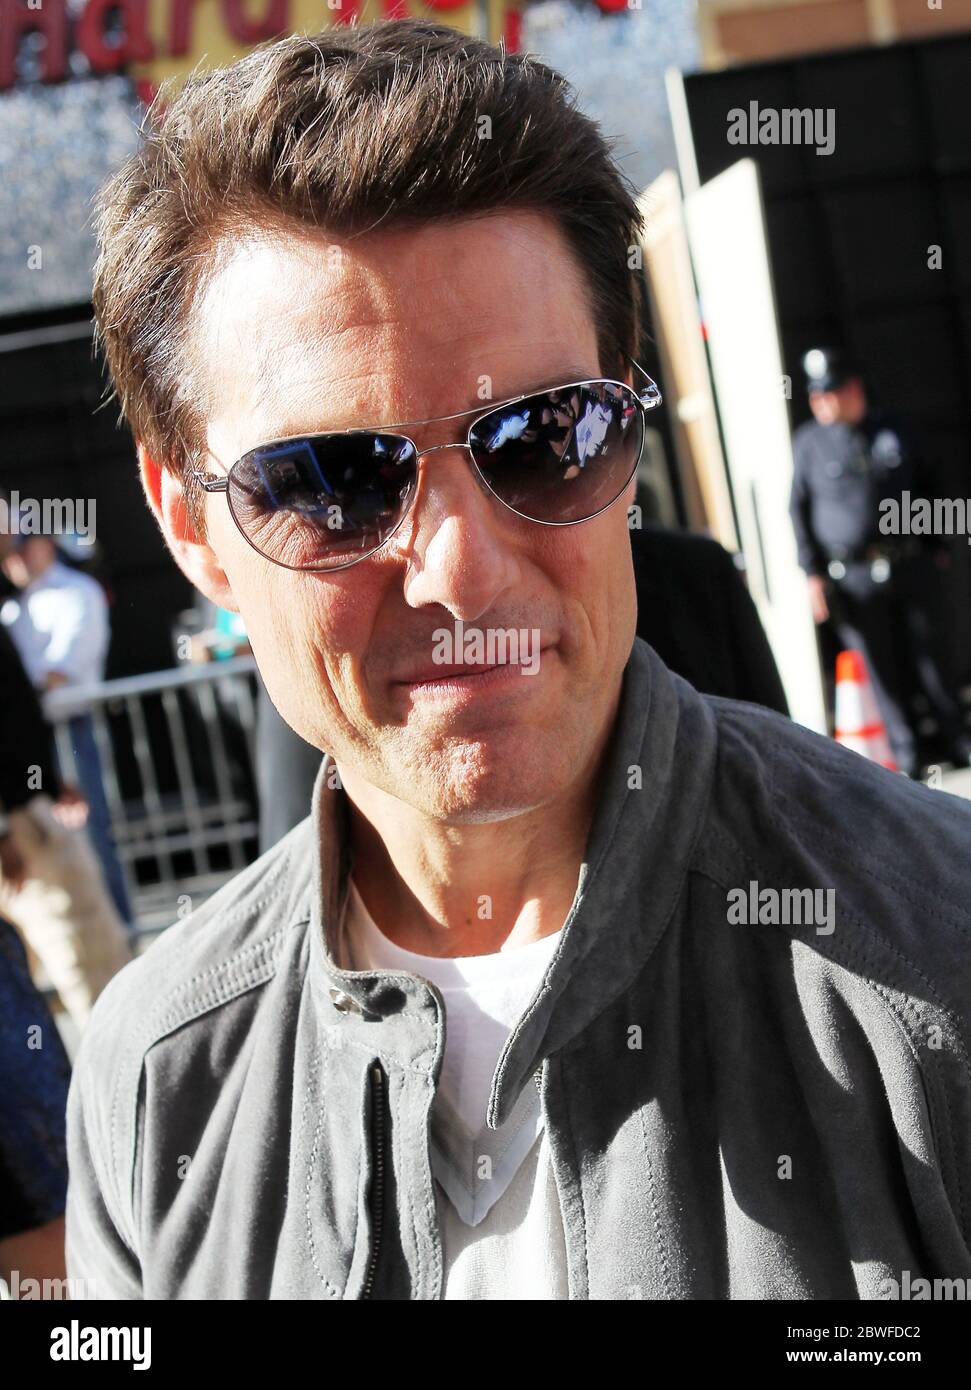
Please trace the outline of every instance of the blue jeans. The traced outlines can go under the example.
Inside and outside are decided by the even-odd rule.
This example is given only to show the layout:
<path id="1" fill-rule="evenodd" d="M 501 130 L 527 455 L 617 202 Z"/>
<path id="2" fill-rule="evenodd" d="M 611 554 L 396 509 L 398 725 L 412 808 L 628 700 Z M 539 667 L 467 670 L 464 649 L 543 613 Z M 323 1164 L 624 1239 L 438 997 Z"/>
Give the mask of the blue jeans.
<path id="1" fill-rule="evenodd" d="M 90 807 L 86 828 L 101 865 L 110 895 L 123 922 L 130 927 L 135 920 L 124 873 L 117 854 L 103 782 L 103 776 L 92 716 L 85 714 L 70 718 L 68 725 L 80 789 Z"/>

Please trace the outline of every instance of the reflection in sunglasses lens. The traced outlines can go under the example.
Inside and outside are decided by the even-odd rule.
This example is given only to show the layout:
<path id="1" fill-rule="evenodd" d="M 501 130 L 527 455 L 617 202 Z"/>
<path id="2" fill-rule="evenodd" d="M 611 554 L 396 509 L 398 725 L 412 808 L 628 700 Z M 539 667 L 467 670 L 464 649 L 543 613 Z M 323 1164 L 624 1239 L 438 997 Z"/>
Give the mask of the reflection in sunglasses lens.
<path id="1" fill-rule="evenodd" d="M 382 544 L 400 522 L 416 476 L 417 457 L 412 442 L 404 437 L 363 432 L 340 436 L 296 438 L 260 448 L 245 456 L 231 472 L 230 500 L 237 522 L 251 544 L 264 554 L 291 568 L 326 568 L 368 553 Z"/>
<path id="2" fill-rule="evenodd" d="M 473 426 L 470 437 L 473 455 L 490 488 L 508 507 L 533 520 L 558 523 L 581 521 L 598 513 L 619 497 L 636 469 L 643 441 L 642 417 L 632 389 L 604 381 L 542 393 L 493 412 Z"/>
<path id="3" fill-rule="evenodd" d="M 344 565 L 376 551 L 398 527 L 408 507 L 417 477 L 417 450 L 404 435 L 359 430 L 343 434 L 297 437 L 262 446 L 245 455 L 230 471 L 229 500 L 236 523 L 249 542 L 265 556 L 292 569 L 325 569 Z M 542 392 L 494 410 L 475 423 L 469 434 L 469 448 L 486 483 L 500 501 L 522 516 L 542 523 L 569 524 L 595 516 L 620 496 L 637 467 L 644 439 L 643 417 L 633 390 L 617 383 L 594 382 Z"/>

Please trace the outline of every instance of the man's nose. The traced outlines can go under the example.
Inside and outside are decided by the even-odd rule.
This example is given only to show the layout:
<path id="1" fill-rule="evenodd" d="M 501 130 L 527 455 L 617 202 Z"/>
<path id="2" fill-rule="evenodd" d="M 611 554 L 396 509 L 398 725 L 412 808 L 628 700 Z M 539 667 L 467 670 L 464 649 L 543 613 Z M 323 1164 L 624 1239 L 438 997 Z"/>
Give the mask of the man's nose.
<path id="1" fill-rule="evenodd" d="M 446 443 L 419 450 L 417 491 L 410 513 L 410 527 L 401 544 L 409 562 L 403 594 L 411 607 L 440 604 L 458 620 L 471 622 L 490 609 L 504 592 L 521 581 L 521 566 L 508 534 L 518 520 L 490 493 L 478 475 L 466 444 Z"/>

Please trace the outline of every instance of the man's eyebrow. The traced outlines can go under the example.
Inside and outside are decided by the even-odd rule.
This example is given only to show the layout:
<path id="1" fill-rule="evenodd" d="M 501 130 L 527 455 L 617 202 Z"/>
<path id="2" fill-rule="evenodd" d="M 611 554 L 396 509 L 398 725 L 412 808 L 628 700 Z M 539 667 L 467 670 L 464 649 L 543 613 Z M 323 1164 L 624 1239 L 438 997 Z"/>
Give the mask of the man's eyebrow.
<path id="1" fill-rule="evenodd" d="M 495 399 L 496 403 L 523 395 L 529 395 L 553 389 L 577 382 L 605 379 L 600 377 L 599 372 L 590 373 L 589 368 L 576 367 L 567 369 L 552 376 L 547 376 L 511 392 L 497 393 Z M 489 401 L 482 401 L 483 410 L 489 410 Z"/>
<path id="2" fill-rule="evenodd" d="M 319 422 L 313 427 L 306 425 L 307 415 L 296 416 L 284 423 L 275 437 L 282 438 L 331 433 L 343 433 L 349 430 L 387 428 L 445 420 L 455 416 L 472 416 L 477 413 L 485 414 L 503 402 L 584 381 L 605 379 L 583 367 L 569 367 L 560 372 L 537 379 L 533 383 L 478 400 L 463 410 L 429 417 L 425 416 L 393 417 L 382 414 L 380 418 L 371 417 L 358 424 L 322 427 Z"/>

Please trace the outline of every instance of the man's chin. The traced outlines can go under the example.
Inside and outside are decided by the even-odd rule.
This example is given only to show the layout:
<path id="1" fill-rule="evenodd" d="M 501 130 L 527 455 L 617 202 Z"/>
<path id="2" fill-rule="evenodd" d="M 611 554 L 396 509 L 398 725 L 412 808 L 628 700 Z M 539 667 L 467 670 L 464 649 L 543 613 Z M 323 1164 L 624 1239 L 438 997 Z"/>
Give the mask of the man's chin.
<path id="1" fill-rule="evenodd" d="M 433 750 L 427 749 L 412 764 L 413 775 L 398 793 L 402 799 L 434 818 L 450 824 L 473 824 L 504 820 L 531 811 L 553 799 L 568 778 L 568 767 L 560 749 L 550 748 L 544 757 L 544 737 L 522 729 L 468 741 L 451 740 Z"/>

